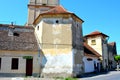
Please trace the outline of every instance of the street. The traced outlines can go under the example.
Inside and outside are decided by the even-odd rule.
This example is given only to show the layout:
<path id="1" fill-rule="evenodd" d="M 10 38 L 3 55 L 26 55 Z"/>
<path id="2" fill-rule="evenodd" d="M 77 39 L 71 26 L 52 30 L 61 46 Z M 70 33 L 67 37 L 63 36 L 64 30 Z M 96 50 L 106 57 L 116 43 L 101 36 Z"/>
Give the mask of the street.
<path id="1" fill-rule="evenodd" d="M 92 76 L 93 75 L 90 76 L 81 78 L 80 80 L 120 80 L 120 71 L 111 71 L 105 74 L 96 75 Z"/>
<path id="2" fill-rule="evenodd" d="M 111 71 L 107 73 L 93 74 L 89 74 L 83 77 L 78 79 L 79 80 L 120 80 L 120 71 Z M 18 77 L 10 78 L 6 78 L 8 77 L 4 78 L 6 77 L 2 78 L 1 76 L 0 80 L 54 80 L 56 79 L 42 78 L 33 78 L 35 77 L 27 78 Z"/>

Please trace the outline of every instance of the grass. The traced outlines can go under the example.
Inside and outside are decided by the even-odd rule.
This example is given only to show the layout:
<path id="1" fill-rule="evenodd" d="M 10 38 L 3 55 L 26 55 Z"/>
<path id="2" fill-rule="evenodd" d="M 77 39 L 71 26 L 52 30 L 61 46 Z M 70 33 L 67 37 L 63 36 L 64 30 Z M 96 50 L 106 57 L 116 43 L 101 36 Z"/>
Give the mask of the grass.
<path id="1" fill-rule="evenodd" d="M 77 80 L 77 78 L 73 78 L 70 77 L 66 78 L 63 80 Z"/>
<path id="2" fill-rule="evenodd" d="M 65 78 L 60 77 L 55 79 L 56 80 L 79 80 L 77 78 L 73 78 L 69 77 Z"/>

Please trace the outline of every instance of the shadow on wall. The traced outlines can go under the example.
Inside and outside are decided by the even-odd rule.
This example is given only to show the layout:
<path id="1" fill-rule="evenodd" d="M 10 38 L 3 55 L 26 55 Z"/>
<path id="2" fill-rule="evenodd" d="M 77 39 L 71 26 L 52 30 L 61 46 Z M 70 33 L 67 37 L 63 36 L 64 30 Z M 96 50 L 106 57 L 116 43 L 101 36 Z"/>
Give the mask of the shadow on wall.
<path id="1" fill-rule="evenodd" d="M 42 77 L 42 72 L 44 68 L 46 63 L 47 63 L 47 59 L 44 54 L 42 50 L 40 50 L 42 49 L 38 50 L 38 59 L 40 67 L 39 73 L 39 77 Z"/>

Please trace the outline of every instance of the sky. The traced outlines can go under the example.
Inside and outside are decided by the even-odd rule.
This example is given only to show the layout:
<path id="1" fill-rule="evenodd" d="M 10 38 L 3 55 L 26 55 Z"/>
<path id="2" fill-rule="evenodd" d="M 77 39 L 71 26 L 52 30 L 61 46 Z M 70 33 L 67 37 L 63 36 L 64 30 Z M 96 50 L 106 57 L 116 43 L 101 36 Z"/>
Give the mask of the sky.
<path id="1" fill-rule="evenodd" d="M 82 26 L 83 28 L 83 35 L 86 35 L 94 31 L 99 31 L 109 36 L 109 42 L 116 42 L 117 44 L 117 53 L 120 54 L 120 29 L 119 31 L 120 23 L 120 0 L 60 0 L 60 4 L 67 10 L 73 13 L 74 13 L 83 20 L 84 20 L 84 22 Z M 27 5 L 29 1 L 30 0 L 1 0 L 0 3 L 0 24 L 11 24 L 9 23 L 14 22 L 14 24 L 20 25 L 24 25 L 27 21 L 28 13 Z"/>

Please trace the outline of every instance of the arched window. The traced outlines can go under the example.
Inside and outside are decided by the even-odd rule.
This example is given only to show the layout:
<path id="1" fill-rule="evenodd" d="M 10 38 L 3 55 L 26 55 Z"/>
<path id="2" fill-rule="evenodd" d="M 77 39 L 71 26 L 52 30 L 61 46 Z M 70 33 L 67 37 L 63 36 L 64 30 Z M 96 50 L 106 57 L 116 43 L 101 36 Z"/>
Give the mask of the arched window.
<path id="1" fill-rule="evenodd" d="M 87 59 L 88 61 L 92 61 L 94 59 L 88 58 Z"/>

